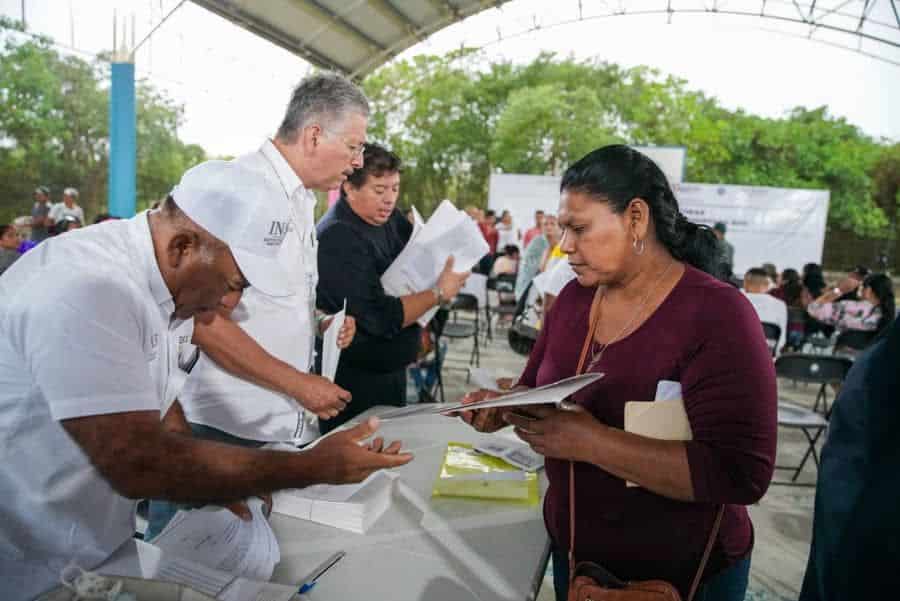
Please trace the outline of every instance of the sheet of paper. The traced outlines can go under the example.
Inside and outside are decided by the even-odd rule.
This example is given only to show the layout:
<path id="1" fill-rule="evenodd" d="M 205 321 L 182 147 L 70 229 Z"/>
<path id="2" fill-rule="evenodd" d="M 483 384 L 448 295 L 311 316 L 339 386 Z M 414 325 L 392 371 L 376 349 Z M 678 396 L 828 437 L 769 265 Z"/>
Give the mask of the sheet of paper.
<path id="1" fill-rule="evenodd" d="M 604 374 L 592 373 L 570 377 L 555 383 L 517 393 L 510 394 L 470 404 L 457 403 L 447 404 L 417 404 L 384 412 L 378 415 L 382 421 L 386 421 L 427 414 L 438 414 L 464 410 L 471 410 L 498 407 L 510 407 L 543 404 L 558 404 L 574 393 L 602 378 Z"/>
<path id="2" fill-rule="evenodd" d="M 280 560 L 280 552 L 273 532 L 263 512 L 261 499 L 254 498 L 247 501 L 252 515 L 251 521 L 245 522 L 225 508 L 179 511 L 160 534 L 152 542 L 168 556 L 184 558 L 217 570 L 259 581 L 269 581 L 275 566 Z"/>
<path id="3" fill-rule="evenodd" d="M 497 382 L 497 377 L 494 371 L 487 368 L 477 367 L 469 367 L 469 384 L 479 389 L 492 390 L 490 391 L 502 392 Z"/>
<path id="4" fill-rule="evenodd" d="M 165 555 L 162 550 L 154 545 L 138 540 L 131 540 L 122 545 L 106 562 L 96 569 L 97 573 L 108 576 L 117 576 L 174 582 L 213 597 L 217 595 L 235 580 L 235 576 L 205 566 L 188 559 Z"/>
<path id="5" fill-rule="evenodd" d="M 454 256 L 454 271 L 461 272 L 469 270 L 488 252 L 489 248 L 476 224 L 464 213 L 458 210 L 448 200 L 444 200 L 424 225 L 414 225 L 414 232 L 404 248 L 381 277 L 381 283 L 387 293 L 396 296 L 408 295 L 426 290 L 435 285 L 448 257 Z M 420 325 L 427 325 L 437 309 L 432 309 L 417 320 Z"/>
<path id="6" fill-rule="evenodd" d="M 680 382 L 665 380 L 660 380 L 657 385 L 654 401 L 661 401 L 679 399 L 683 399 L 682 388 Z"/>
<path id="7" fill-rule="evenodd" d="M 344 324 L 346 313 L 346 300 L 345 298 L 342 310 L 334 315 L 323 337 L 322 376 L 333 382 L 335 377 L 340 358 L 341 350 L 338 345 L 338 339 L 339 333 Z"/>

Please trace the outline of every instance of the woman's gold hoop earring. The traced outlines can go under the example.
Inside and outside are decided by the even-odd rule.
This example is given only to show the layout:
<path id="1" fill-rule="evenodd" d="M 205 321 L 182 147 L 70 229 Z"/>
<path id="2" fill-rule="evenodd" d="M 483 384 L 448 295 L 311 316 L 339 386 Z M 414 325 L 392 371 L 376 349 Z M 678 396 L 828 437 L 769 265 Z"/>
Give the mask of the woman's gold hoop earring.
<path id="1" fill-rule="evenodd" d="M 635 254 L 640 255 L 644 252 L 645 246 L 644 240 L 636 237 L 633 243 L 633 247 Z"/>

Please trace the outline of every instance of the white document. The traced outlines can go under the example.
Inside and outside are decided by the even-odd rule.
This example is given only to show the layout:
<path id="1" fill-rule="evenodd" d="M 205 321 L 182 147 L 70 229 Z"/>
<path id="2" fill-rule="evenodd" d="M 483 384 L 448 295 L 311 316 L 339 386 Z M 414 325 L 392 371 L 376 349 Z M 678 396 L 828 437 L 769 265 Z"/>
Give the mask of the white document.
<path id="1" fill-rule="evenodd" d="M 321 375 L 333 383 L 340 358 L 341 350 L 338 345 L 338 339 L 339 333 L 344 323 L 346 314 L 346 298 L 343 304 L 343 309 L 334 315 L 323 337 L 323 349 Z"/>
<path id="2" fill-rule="evenodd" d="M 498 437 L 492 437 L 491 439 L 474 445 L 475 451 L 499 458 L 520 469 L 534 473 L 544 465 L 544 457 L 532 450 L 529 445 L 519 442 L 514 442 Z"/>
<path id="3" fill-rule="evenodd" d="M 217 570 L 259 581 L 268 581 L 271 577 L 275 566 L 280 560 L 280 552 L 276 538 L 263 512 L 261 499 L 254 498 L 247 501 L 253 519 L 247 523 L 225 508 L 212 509 L 182 510 L 177 513 L 162 532 L 151 542 L 167 555 L 185 558 Z"/>
<path id="4" fill-rule="evenodd" d="M 289 601 L 297 591 L 296 587 L 291 587 L 265 582 L 253 581 L 208 567 L 186 558 L 172 556 L 163 552 L 160 548 L 146 542 L 133 539 L 122 545 L 104 564 L 97 568 L 96 572 L 105 576 L 115 576 L 176 583 L 195 591 L 222 601 Z M 179 598 L 187 600 L 193 598 L 183 592 Z"/>
<path id="5" fill-rule="evenodd" d="M 487 368 L 477 367 L 469 367 L 469 382 L 474 385 L 477 389 L 483 389 L 498 392 L 503 392 L 497 382 L 497 376 L 493 371 Z"/>
<path id="6" fill-rule="evenodd" d="M 545 404 L 559 404 L 572 394 L 602 378 L 604 374 L 590 373 L 575 376 L 561 380 L 555 383 L 521 392 L 509 394 L 479 402 L 466 404 L 461 403 L 443 404 L 418 404 L 383 412 L 377 416 L 383 421 L 405 418 L 418 415 L 447 413 L 463 410 L 472 410 L 499 407 L 506 407 Z"/>
<path id="7" fill-rule="evenodd" d="M 374 473 L 361 483 L 345 485 L 316 485 L 300 489 L 286 490 L 275 493 L 273 500 L 274 511 L 287 516 L 310 521 L 358 533 L 365 533 L 390 506 L 394 477 L 387 472 L 379 471 Z"/>
<path id="8" fill-rule="evenodd" d="M 454 256 L 454 272 L 469 271 L 490 249 L 477 226 L 465 213 L 459 210 L 448 200 L 444 200 L 424 225 L 414 224 L 414 231 L 405 247 L 380 278 L 386 293 L 396 296 L 402 296 L 427 290 L 435 285 L 448 257 Z M 419 318 L 418 323 L 424 327 L 438 309 L 434 308 Z M 422 219 L 414 213 L 414 221 Z"/>

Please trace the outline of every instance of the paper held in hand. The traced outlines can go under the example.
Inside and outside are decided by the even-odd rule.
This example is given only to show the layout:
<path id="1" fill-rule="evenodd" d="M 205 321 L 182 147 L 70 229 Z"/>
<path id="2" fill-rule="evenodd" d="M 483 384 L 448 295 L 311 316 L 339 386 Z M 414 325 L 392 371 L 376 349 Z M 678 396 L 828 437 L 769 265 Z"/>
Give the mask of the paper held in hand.
<path id="1" fill-rule="evenodd" d="M 558 404 L 579 390 L 599 380 L 605 374 L 599 373 L 590 373 L 575 376 L 561 380 L 555 383 L 517 393 L 509 394 L 469 404 L 458 403 L 446 404 L 419 404 L 387 411 L 377 415 L 381 421 L 405 418 L 418 415 L 447 413 L 464 410 L 471 410 L 501 407 L 508 407 L 543 404 Z"/>
<path id="2" fill-rule="evenodd" d="M 321 375 L 333 383 L 341 354 L 341 350 L 338 344 L 338 337 L 345 320 L 347 303 L 345 298 L 343 305 L 343 309 L 334 315 L 323 337 L 323 346 Z"/>
<path id="3" fill-rule="evenodd" d="M 414 220 L 412 233 L 405 247 L 381 277 L 381 282 L 385 291 L 392 296 L 403 296 L 428 290 L 435 286 L 448 257 L 454 256 L 454 272 L 463 272 L 469 270 L 489 251 L 489 247 L 474 221 L 456 207 L 448 200 L 444 200 L 425 224 L 418 212 L 413 208 Z M 438 309 L 434 307 L 417 320 L 420 325 L 426 326 Z"/>

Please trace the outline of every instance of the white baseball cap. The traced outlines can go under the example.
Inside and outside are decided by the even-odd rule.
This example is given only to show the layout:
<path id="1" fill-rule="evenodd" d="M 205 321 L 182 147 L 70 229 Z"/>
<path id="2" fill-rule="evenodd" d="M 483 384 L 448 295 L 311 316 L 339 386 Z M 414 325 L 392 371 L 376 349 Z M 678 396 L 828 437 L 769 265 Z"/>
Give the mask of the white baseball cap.
<path id="1" fill-rule="evenodd" d="M 269 296 L 288 296 L 294 293 L 284 272 L 277 261 L 277 255 L 291 222 L 289 210 L 283 190 L 260 174 L 232 162 L 215 160 L 202 163 L 185 172 L 180 182 L 171 193 L 178 206 L 189 218 L 228 246 L 238 266 L 250 285 Z"/>

